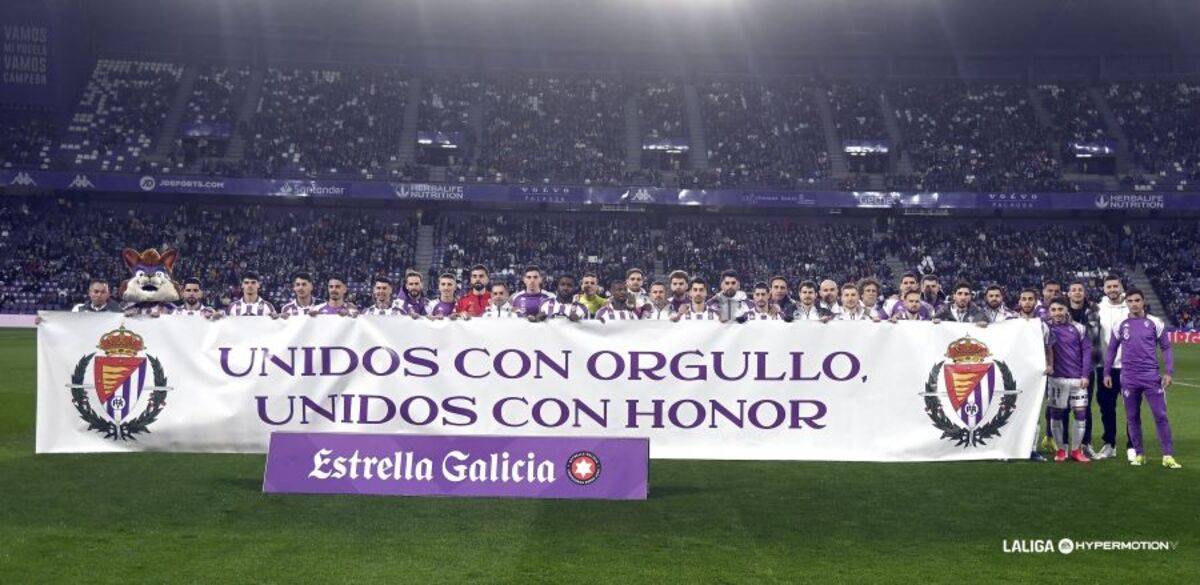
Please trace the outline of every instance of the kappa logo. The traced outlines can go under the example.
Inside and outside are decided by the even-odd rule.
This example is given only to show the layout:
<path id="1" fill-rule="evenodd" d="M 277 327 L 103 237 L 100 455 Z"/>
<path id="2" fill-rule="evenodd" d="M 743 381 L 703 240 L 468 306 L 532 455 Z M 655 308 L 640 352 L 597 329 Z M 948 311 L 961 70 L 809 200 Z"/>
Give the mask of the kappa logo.
<path id="1" fill-rule="evenodd" d="M 157 184 L 156 179 L 152 176 L 143 176 L 139 182 L 139 187 L 144 191 L 152 191 L 156 188 Z"/>
<path id="2" fill-rule="evenodd" d="M 20 186 L 36 186 L 37 182 L 26 172 L 19 172 L 13 179 L 10 184 Z"/>
<path id="3" fill-rule="evenodd" d="M 88 424 L 86 430 L 104 433 L 104 438 L 119 441 L 136 439 L 136 435 L 149 432 L 149 426 L 157 420 L 164 406 L 168 389 L 166 376 L 158 359 L 148 354 L 143 355 L 145 347 L 142 337 L 122 326 L 118 329 L 101 336 L 97 348 L 105 354 L 96 358 L 95 352 L 83 356 L 76 366 L 71 378 L 71 401 L 83 421 Z M 84 384 L 89 366 L 91 366 L 93 384 Z M 92 398 L 99 400 L 100 414 L 92 406 Z M 146 387 L 148 374 L 152 377 L 152 386 Z M 87 390 L 93 390 L 94 394 L 90 397 Z"/>
<path id="4" fill-rule="evenodd" d="M 69 188 L 80 189 L 93 189 L 95 186 L 86 175 L 81 174 L 77 174 L 73 179 L 69 185 Z"/>
<path id="5" fill-rule="evenodd" d="M 1003 361 L 993 360 L 987 346 L 968 335 L 953 342 L 948 346 L 946 355 L 950 363 L 943 360 L 934 365 L 927 380 L 924 393 L 925 411 L 936 428 L 943 432 L 941 437 L 965 448 L 985 445 L 988 440 L 1000 436 L 1000 429 L 1006 425 L 1016 407 L 1018 391 L 1011 371 Z M 997 370 L 1000 375 L 1001 386 L 997 386 Z M 946 416 L 946 406 L 955 416 Z"/>
<path id="6" fill-rule="evenodd" d="M 632 202 L 649 203 L 654 203 L 655 199 L 648 189 L 644 188 L 639 188 L 634 193 L 630 199 Z"/>
<path id="7" fill-rule="evenodd" d="M 589 451 L 580 451 L 573 454 L 569 457 L 566 465 L 567 477 L 574 483 L 580 485 L 588 485 L 594 483 L 599 477 L 601 470 L 601 465 L 597 456 Z"/>

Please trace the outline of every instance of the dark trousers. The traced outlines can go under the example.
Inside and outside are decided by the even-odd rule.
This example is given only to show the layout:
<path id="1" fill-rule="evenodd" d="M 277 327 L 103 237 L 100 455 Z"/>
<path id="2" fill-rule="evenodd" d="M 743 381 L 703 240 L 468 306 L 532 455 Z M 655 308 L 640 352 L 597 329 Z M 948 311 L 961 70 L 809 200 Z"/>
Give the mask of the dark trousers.
<path id="1" fill-rule="evenodd" d="M 1100 409 L 1103 428 L 1102 439 L 1105 444 L 1116 445 L 1117 416 L 1116 411 L 1117 404 L 1121 396 L 1120 368 L 1113 368 L 1112 373 L 1112 388 L 1105 388 L 1103 384 L 1103 368 L 1098 368 L 1096 376 L 1097 384 L 1096 396 Z M 1128 425 L 1125 423 L 1126 437 L 1126 449 L 1133 447 L 1129 437 Z M 1088 435 L 1090 435 L 1090 422 Z M 1140 407 L 1140 395 L 1138 401 Z"/>

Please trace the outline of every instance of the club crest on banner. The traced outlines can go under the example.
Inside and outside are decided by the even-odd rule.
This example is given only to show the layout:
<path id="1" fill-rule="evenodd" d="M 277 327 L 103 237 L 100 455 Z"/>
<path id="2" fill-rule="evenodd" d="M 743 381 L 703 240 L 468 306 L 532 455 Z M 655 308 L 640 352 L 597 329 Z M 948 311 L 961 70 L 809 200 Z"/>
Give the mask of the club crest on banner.
<path id="1" fill-rule="evenodd" d="M 145 346 L 141 336 L 122 326 L 100 337 L 97 347 L 104 355 L 93 353 L 83 356 L 77 364 L 71 378 L 71 400 L 82 420 L 88 424 L 87 430 L 104 433 L 105 438 L 120 441 L 135 439 L 138 434 L 150 432 L 148 427 L 155 422 L 165 405 L 166 394 L 169 389 L 166 376 L 158 359 L 144 352 Z M 92 385 L 85 384 L 89 365 L 92 371 Z M 93 399 L 99 403 L 100 413 L 93 408 Z M 147 386 L 148 377 L 151 385 Z"/>
<path id="2" fill-rule="evenodd" d="M 1008 366 L 1002 361 L 993 359 L 986 345 L 968 335 L 953 342 L 947 347 L 946 360 L 940 361 L 931 369 L 923 394 L 926 412 L 936 428 L 942 431 L 942 438 L 965 448 L 985 445 L 988 440 L 1000 436 L 1000 431 L 1008 422 L 1016 406 L 1018 392 L 1015 380 Z"/>

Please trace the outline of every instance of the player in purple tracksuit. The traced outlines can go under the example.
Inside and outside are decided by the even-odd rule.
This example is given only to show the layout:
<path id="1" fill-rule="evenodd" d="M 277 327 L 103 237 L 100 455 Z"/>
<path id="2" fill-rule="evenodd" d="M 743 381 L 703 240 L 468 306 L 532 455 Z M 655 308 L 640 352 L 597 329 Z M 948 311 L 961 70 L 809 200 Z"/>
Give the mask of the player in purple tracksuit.
<path id="1" fill-rule="evenodd" d="M 538 315 L 542 304 L 551 299 L 553 295 L 541 289 L 543 279 L 541 269 L 537 266 L 530 266 L 525 269 L 522 279 L 526 289 L 512 296 L 510 302 L 513 310 L 523 317 L 534 316 Z"/>
<path id="2" fill-rule="evenodd" d="M 1063 414 L 1068 408 L 1074 412 L 1074 432 L 1070 440 L 1070 458 L 1079 462 L 1088 462 L 1089 458 L 1083 452 L 1081 445 L 1086 429 L 1088 405 L 1087 394 L 1092 368 L 1092 343 L 1085 326 L 1072 321 L 1067 298 L 1057 297 L 1049 302 L 1049 319 L 1050 342 L 1053 347 L 1052 365 L 1053 369 L 1047 382 L 1047 412 L 1054 439 L 1058 446 L 1055 461 L 1062 462 L 1068 458 L 1068 451 L 1063 448 L 1065 444 Z"/>
<path id="3" fill-rule="evenodd" d="M 1125 302 L 1129 308 L 1129 316 L 1114 329 L 1109 341 L 1105 358 L 1105 387 L 1112 387 L 1112 368 L 1117 352 L 1121 352 L 1122 368 L 1120 373 L 1123 399 L 1126 409 L 1128 430 L 1136 455 L 1131 464 L 1141 466 L 1145 461 L 1142 437 L 1139 397 L 1143 397 L 1150 406 L 1163 454 L 1163 465 L 1172 469 L 1182 467 L 1173 458 L 1173 439 L 1168 419 L 1165 391 L 1171 385 L 1174 371 L 1173 351 L 1163 321 L 1146 313 L 1143 293 L 1136 288 L 1126 292 Z M 1160 376 L 1157 349 L 1162 350 L 1165 373 Z"/>
<path id="4" fill-rule="evenodd" d="M 909 289 L 904 295 L 901 303 L 896 306 L 889 320 L 893 322 L 901 320 L 911 320 L 928 321 L 932 319 L 934 311 L 931 305 L 922 301 L 921 292 Z"/>
<path id="5" fill-rule="evenodd" d="M 404 282 L 404 290 L 394 302 L 395 306 L 404 314 L 416 319 L 428 315 L 428 301 L 425 297 L 425 290 L 421 273 L 411 269 L 406 271 Z"/>

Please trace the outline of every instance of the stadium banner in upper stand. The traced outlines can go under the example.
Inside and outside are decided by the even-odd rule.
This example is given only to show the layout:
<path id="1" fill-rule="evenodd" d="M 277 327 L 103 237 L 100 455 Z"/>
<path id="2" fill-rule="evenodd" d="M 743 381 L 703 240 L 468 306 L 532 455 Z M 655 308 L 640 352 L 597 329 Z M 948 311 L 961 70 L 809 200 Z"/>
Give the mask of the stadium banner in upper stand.
<path id="1" fill-rule="evenodd" d="M 645 500 L 648 494 L 649 442 L 643 438 L 469 436 L 340 433 L 275 432 L 271 435 L 262 490 L 268 493 L 347 494 L 417 496 L 460 496 L 635 500 Z"/>
<path id="2" fill-rule="evenodd" d="M 985 209 L 1065 210 L 1200 210 L 1200 198 L 1191 193 L 1117 192 L 1017 193 L 854 191 L 706 190 L 634 186 L 510 185 L 470 183 L 433 183 L 308 179 L 229 178 L 206 176 L 144 175 L 0 169 L 0 187 L 80 191 L 176 193 L 417 200 L 514 203 L 626 204 L 732 207 Z"/>
<path id="3" fill-rule="evenodd" d="M 222 140 L 229 139 L 232 134 L 232 128 L 230 124 L 226 123 L 214 123 L 188 122 L 180 125 L 180 129 L 182 136 L 189 138 L 203 138 L 217 140 Z"/>
<path id="4" fill-rule="evenodd" d="M 39 453 L 150 451 L 211 452 L 263 452 L 275 431 L 649 438 L 654 459 L 911 461 L 1027 458 L 1041 410 L 1045 381 L 1040 322 L 1015 320 L 986 327 L 957 323 L 791 323 L 762 321 L 739 325 L 713 322 L 529 322 L 521 320 L 418 321 L 388 317 L 228 318 L 216 322 L 181 317 L 125 318 L 121 315 L 44 312 L 38 331 L 38 397 L 36 449 Z"/>
<path id="5" fill-rule="evenodd" d="M 1117 145 L 1116 141 L 1106 140 L 1080 141 L 1068 141 L 1067 148 L 1069 153 L 1077 158 L 1111 158 L 1116 156 L 1117 149 Z"/>
<path id="6" fill-rule="evenodd" d="M 843 140 L 843 152 L 848 155 L 853 156 L 885 155 L 889 153 L 890 149 L 890 142 L 886 140 Z"/>

